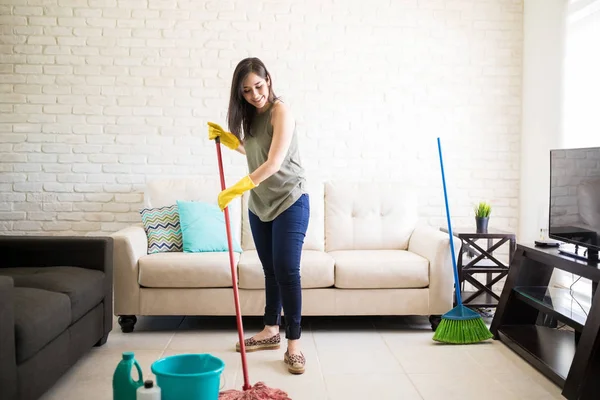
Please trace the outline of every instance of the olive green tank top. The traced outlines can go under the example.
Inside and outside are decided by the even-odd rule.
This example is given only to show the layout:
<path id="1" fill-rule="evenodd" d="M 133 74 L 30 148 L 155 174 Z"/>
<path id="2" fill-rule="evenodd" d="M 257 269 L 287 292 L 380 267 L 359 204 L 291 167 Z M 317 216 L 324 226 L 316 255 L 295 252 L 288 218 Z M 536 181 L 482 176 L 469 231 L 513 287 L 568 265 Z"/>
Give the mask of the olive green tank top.
<path id="1" fill-rule="evenodd" d="M 298 200 L 305 191 L 306 178 L 304 170 L 301 164 L 299 148 L 297 142 L 296 127 L 294 131 L 288 151 L 282 163 L 280 170 L 262 182 L 256 187 L 249 191 L 248 209 L 264 222 L 268 222 L 273 220 Z M 268 155 L 273 135 L 273 127 L 271 123 L 271 117 L 272 105 L 268 110 L 255 116 L 250 128 L 252 136 L 248 135 L 244 139 L 244 144 L 249 172 L 253 172 L 268 159 Z"/>

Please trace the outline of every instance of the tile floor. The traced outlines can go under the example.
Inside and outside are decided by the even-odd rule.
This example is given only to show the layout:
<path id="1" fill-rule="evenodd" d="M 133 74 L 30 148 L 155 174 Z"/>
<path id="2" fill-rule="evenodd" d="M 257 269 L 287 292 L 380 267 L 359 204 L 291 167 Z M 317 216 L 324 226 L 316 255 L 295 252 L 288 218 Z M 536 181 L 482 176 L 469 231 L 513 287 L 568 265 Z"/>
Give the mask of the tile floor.
<path id="1" fill-rule="evenodd" d="M 420 399 L 430 400 L 509 399 L 538 400 L 561 399 L 560 389 L 497 341 L 465 346 L 452 346 L 434 343 L 427 318 L 413 317 L 356 317 L 326 318 L 308 317 L 304 319 L 303 350 L 307 360 L 307 371 L 301 376 L 290 375 L 285 368 L 282 359 L 285 349 L 248 353 L 250 384 L 263 381 L 269 386 L 285 390 L 293 400 L 401 399 L 405 400 Z M 112 375 L 123 351 L 133 351 L 144 372 L 144 378 L 155 379 L 150 370 L 152 362 L 162 357 L 174 354 L 193 352 L 197 353 L 208 352 L 222 359 L 227 364 L 222 379 L 223 389 L 241 389 L 243 381 L 240 354 L 235 352 L 237 337 L 234 318 L 165 317 L 139 318 L 134 333 L 122 334 L 115 318 L 114 328 L 106 345 L 94 349 L 84 356 L 41 400 L 112 400 Z M 260 318 L 245 319 L 246 338 L 261 329 Z"/>

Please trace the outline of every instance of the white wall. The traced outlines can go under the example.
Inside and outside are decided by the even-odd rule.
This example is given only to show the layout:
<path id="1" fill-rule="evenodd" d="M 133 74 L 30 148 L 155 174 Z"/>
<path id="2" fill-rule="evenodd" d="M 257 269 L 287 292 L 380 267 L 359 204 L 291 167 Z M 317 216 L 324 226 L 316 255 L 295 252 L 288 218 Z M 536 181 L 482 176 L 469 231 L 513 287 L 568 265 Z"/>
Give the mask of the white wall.
<path id="1" fill-rule="evenodd" d="M 532 242 L 540 237 L 540 229 L 548 229 L 550 166 L 549 150 L 559 147 L 562 134 L 562 123 L 564 52 L 566 8 L 566 0 L 528 0 L 524 1 L 523 91 L 522 95 L 523 103 L 521 149 L 521 164 L 518 238 L 520 242 Z"/>
<path id="2" fill-rule="evenodd" d="M 138 221 L 144 184 L 151 179 L 168 176 L 218 176 L 214 144 L 206 139 L 206 122 L 210 120 L 224 124 L 231 76 L 237 61 L 248 56 L 262 57 L 273 74 L 275 89 L 295 112 L 305 168 L 314 179 L 395 180 L 414 183 L 422 190 L 422 218 L 435 226 L 446 226 L 436 138 L 441 135 L 454 224 L 474 226 L 471 205 L 480 200 L 492 201 L 494 208 L 490 226 L 517 230 L 521 149 L 537 144 L 535 138 L 521 142 L 523 3 L 519 0 L 436 0 L 310 1 L 94 0 L 4 1 L 0 8 L 2 44 L 0 58 L 0 230 L 15 233 L 85 234 L 108 233 Z M 532 94 L 530 85 L 524 93 L 529 116 L 526 131 L 544 132 L 552 123 L 554 105 L 537 105 L 556 91 Z M 546 37 L 538 51 L 528 42 L 527 80 L 537 67 L 547 71 L 547 79 L 556 75 L 548 49 L 556 45 L 554 36 Z M 224 152 L 229 184 L 247 172 L 241 155 Z M 537 183 L 528 179 L 520 190 L 536 190 Z M 521 201 L 521 210 L 538 203 Z"/>

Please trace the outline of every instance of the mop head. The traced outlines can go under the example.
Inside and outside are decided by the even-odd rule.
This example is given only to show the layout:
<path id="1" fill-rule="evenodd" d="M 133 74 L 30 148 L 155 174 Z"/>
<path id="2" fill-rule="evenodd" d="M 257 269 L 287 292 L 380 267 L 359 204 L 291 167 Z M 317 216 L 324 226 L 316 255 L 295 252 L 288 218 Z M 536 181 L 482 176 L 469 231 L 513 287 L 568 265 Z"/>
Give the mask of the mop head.
<path id="1" fill-rule="evenodd" d="M 433 340 L 444 343 L 453 344 L 469 344 L 481 342 L 492 338 L 493 336 L 479 314 L 464 306 L 460 305 L 443 315 L 442 319 L 435 332 Z"/>
<path id="2" fill-rule="evenodd" d="M 219 394 L 219 400 L 291 400 L 287 393 L 281 390 L 267 387 L 263 382 L 258 382 L 251 388 L 245 391 L 233 390 L 235 389 L 224 391 Z"/>

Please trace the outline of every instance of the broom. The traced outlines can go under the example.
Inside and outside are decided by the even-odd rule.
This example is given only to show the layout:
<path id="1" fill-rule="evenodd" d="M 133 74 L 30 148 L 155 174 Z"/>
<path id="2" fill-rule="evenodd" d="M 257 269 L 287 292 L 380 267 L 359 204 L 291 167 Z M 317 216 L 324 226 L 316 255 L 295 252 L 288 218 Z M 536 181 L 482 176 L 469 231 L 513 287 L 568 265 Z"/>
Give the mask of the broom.
<path id="1" fill-rule="evenodd" d="M 453 236 L 448 201 L 440 139 L 438 136 L 437 140 L 445 202 L 447 222 L 454 273 L 455 289 L 457 306 L 442 316 L 441 321 L 434 334 L 433 340 L 440 342 L 454 344 L 467 344 L 480 342 L 492 338 L 493 336 L 483 321 L 480 315 L 462 304 L 462 300 L 455 255 L 453 243 Z"/>
<path id="2" fill-rule="evenodd" d="M 236 314 L 237 327 L 239 340 L 242 365 L 244 380 L 242 391 L 233 389 L 224 391 L 219 394 L 219 400 L 264 400 L 268 399 L 277 400 L 291 400 L 286 392 L 266 386 L 262 381 L 251 387 L 249 380 L 247 364 L 242 320 L 241 316 L 239 296 L 237 282 L 237 274 L 234 261 L 231 232 L 230 227 L 229 210 L 227 205 L 224 210 L 226 228 L 232 281 Z M 222 161 L 220 142 L 220 137 L 215 138 L 220 176 L 221 186 L 222 190 L 226 190 Z"/>

